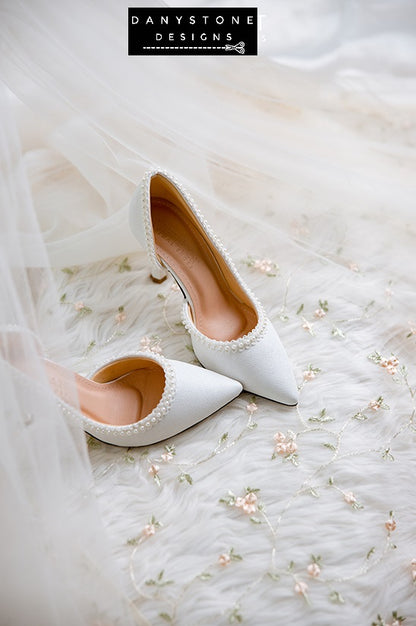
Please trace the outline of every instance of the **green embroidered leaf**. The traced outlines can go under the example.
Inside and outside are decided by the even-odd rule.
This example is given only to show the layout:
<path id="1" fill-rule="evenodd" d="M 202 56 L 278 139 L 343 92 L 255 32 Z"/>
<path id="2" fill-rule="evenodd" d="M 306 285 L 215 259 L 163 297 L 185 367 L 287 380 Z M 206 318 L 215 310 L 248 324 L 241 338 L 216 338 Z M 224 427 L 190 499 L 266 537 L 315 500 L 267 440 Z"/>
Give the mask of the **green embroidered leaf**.
<path id="1" fill-rule="evenodd" d="M 136 546 L 138 543 L 141 537 L 140 535 L 134 538 L 131 538 L 127 540 L 126 545 L 132 546 Z"/>
<path id="2" fill-rule="evenodd" d="M 174 580 L 164 580 L 164 570 L 161 570 L 158 575 L 156 579 L 149 579 L 144 582 L 148 586 L 155 586 L 162 587 L 168 585 L 173 584 Z"/>
<path id="3" fill-rule="evenodd" d="M 88 345 L 85 352 L 85 355 L 89 354 L 90 351 L 94 348 L 96 344 L 95 340 L 92 340 Z"/>
<path id="4" fill-rule="evenodd" d="M 234 623 L 236 622 L 241 623 L 243 620 L 242 616 L 239 610 L 239 607 L 236 607 L 231 613 L 229 617 L 229 623 Z"/>
<path id="5" fill-rule="evenodd" d="M 160 617 L 167 622 L 170 623 L 173 621 L 173 618 L 168 614 L 164 612 L 160 613 L 159 612 L 159 617 Z"/>
<path id="6" fill-rule="evenodd" d="M 385 449 L 382 455 L 382 458 L 386 460 L 393 461 L 395 460 L 394 456 L 391 453 L 390 448 Z"/>
<path id="7" fill-rule="evenodd" d="M 193 480 L 191 476 L 187 473 L 182 473 L 178 478 L 179 482 L 184 483 L 182 482 L 186 482 L 190 485 L 194 484 L 193 483 Z"/>
<path id="8" fill-rule="evenodd" d="M 243 557 L 235 552 L 233 548 L 231 548 L 229 553 L 230 559 L 236 561 L 236 560 L 240 561 L 243 560 Z"/>
<path id="9" fill-rule="evenodd" d="M 373 555 L 375 551 L 375 547 L 372 547 L 368 552 L 366 556 L 367 561 L 372 555 Z"/>
<path id="10" fill-rule="evenodd" d="M 376 351 L 366 357 L 370 360 L 377 364 L 378 364 L 382 361 L 382 357 L 380 353 L 377 351 Z"/>
<path id="11" fill-rule="evenodd" d="M 303 312 L 304 308 L 304 304 L 302 303 L 299 307 L 296 312 L 296 315 L 300 315 Z"/>
<path id="12" fill-rule="evenodd" d="M 87 443 L 88 447 L 92 449 L 96 449 L 101 447 L 101 442 L 98 440 L 88 435 L 87 438 Z"/>
<path id="13" fill-rule="evenodd" d="M 295 467 L 298 467 L 299 464 L 298 459 L 298 454 L 296 453 L 291 453 L 283 458 L 283 461 L 286 462 L 288 461 L 292 463 Z"/>
<path id="14" fill-rule="evenodd" d="M 331 417 L 326 414 L 326 408 L 323 408 L 319 414 L 318 416 L 313 416 L 307 420 L 313 423 L 325 423 L 335 421 L 335 419 Z"/>
<path id="15" fill-rule="evenodd" d="M 220 445 L 225 442 L 228 438 L 228 432 L 225 432 L 221 437 L 219 441 L 219 445 Z"/>
<path id="16" fill-rule="evenodd" d="M 91 308 L 87 306 L 83 306 L 78 312 L 78 316 L 81 317 L 83 317 L 92 313 L 92 309 Z"/>
<path id="17" fill-rule="evenodd" d="M 334 590 L 329 594 L 329 598 L 331 602 L 339 604 L 344 604 L 345 602 L 344 598 L 342 596 L 339 592 Z"/>
<path id="18" fill-rule="evenodd" d="M 118 266 L 118 272 L 122 273 L 123 272 L 127 271 L 131 271 L 131 267 L 128 262 L 128 257 L 125 257 Z"/>
<path id="19" fill-rule="evenodd" d="M 331 333 L 332 336 L 336 338 L 345 339 L 346 336 L 343 331 L 339 328 L 335 326 L 333 326 Z"/>
<path id="20" fill-rule="evenodd" d="M 360 411 L 354 415 L 353 418 L 359 421 L 364 421 L 368 419 L 368 418 L 365 414 Z"/>

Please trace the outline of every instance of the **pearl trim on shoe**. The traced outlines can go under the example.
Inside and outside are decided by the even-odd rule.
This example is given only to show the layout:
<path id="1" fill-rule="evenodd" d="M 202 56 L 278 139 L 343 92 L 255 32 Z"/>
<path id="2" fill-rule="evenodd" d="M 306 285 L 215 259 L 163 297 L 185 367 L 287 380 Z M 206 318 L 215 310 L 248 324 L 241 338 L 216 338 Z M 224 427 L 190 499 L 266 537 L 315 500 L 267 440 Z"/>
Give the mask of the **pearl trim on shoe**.
<path id="1" fill-rule="evenodd" d="M 176 178 L 163 169 L 154 169 L 146 171 L 140 186 L 141 206 L 146 242 L 146 247 L 151 265 L 151 278 L 157 282 L 161 282 L 167 271 L 158 259 L 154 244 L 154 237 L 150 211 L 150 185 L 152 177 L 157 174 L 165 176 L 176 188 L 186 200 L 200 224 L 217 250 L 223 257 L 236 280 L 252 301 L 258 317 L 258 321 L 255 327 L 247 334 L 235 340 L 221 341 L 207 337 L 197 329 L 187 314 L 186 303 L 183 310 L 182 319 L 184 326 L 189 333 L 203 343 L 209 348 L 221 352 L 240 352 L 250 347 L 262 338 L 266 329 L 267 319 L 262 306 L 241 277 L 224 245 L 215 234 L 198 208 L 193 198 Z"/>

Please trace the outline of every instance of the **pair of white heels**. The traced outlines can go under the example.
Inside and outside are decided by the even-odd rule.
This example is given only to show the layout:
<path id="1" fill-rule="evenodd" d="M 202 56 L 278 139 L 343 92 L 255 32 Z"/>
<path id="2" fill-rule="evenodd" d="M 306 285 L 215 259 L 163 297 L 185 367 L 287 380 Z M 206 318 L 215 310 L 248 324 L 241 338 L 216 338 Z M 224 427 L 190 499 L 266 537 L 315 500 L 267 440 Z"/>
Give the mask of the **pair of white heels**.
<path id="1" fill-rule="evenodd" d="M 184 294 L 183 322 L 190 335 L 194 351 L 199 361 L 206 369 L 148 353 L 139 353 L 114 360 L 102 367 L 89 379 L 76 375 L 80 413 L 65 401 L 66 370 L 47 361 L 47 372 L 53 388 L 60 398 L 64 412 L 81 422 L 85 431 L 107 443 L 124 446 L 140 446 L 155 443 L 172 436 L 203 420 L 239 395 L 242 389 L 286 405 L 297 405 L 298 391 L 288 358 L 278 336 L 259 303 L 243 281 L 226 251 L 196 207 L 192 199 L 178 182 L 165 171 L 155 170 L 147 173 L 133 196 L 130 206 L 130 223 L 133 233 L 147 250 L 151 266 L 151 277 L 156 282 L 162 282 L 170 272 Z"/>

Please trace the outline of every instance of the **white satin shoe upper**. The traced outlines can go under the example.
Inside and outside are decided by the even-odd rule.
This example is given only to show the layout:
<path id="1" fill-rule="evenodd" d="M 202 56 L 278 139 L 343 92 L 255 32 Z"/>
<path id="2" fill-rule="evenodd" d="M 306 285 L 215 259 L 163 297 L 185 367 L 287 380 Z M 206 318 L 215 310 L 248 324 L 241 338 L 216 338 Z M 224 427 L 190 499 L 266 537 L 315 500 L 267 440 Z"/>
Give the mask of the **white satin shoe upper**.
<path id="1" fill-rule="evenodd" d="M 290 406 L 296 405 L 298 401 L 298 390 L 287 355 L 278 335 L 268 318 L 264 319 L 264 327 L 252 337 L 249 345 L 241 347 L 236 346 L 234 342 L 207 342 L 196 329 L 191 318 L 188 304 L 185 302 L 183 310 L 184 323 L 191 336 L 193 349 L 199 361 L 207 368 L 240 381 L 246 391 L 275 401 Z"/>
<path id="2" fill-rule="evenodd" d="M 242 385 L 236 381 L 212 371 L 206 370 L 200 367 L 179 361 L 166 359 L 161 356 L 147 352 L 124 356 L 123 359 L 115 359 L 107 363 L 90 376 L 92 381 L 99 372 L 102 383 L 102 374 L 107 367 L 128 357 L 141 357 L 159 364 L 163 369 L 165 376 L 165 383 L 163 393 L 156 407 L 145 417 L 137 422 L 123 426 L 99 423 L 61 400 L 58 401 L 67 417 L 80 423 L 85 431 L 100 440 L 110 444 L 129 447 L 150 445 L 171 437 L 194 425 L 215 412 L 239 395 L 242 390 Z"/>
<path id="3" fill-rule="evenodd" d="M 162 282 L 168 271 L 173 275 L 183 292 L 186 299 L 183 312 L 184 324 L 191 336 L 194 352 L 201 363 L 207 368 L 239 381 L 248 392 L 288 405 L 296 405 L 298 401 L 298 389 L 288 357 L 274 328 L 264 312 L 262 307 L 242 279 L 225 249 L 195 205 L 193 200 L 179 182 L 165 171 L 157 169 L 145 174 L 130 203 L 130 224 L 133 233 L 147 251 L 151 267 L 151 277 L 157 282 Z M 150 185 L 155 175 L 161 176 L 178 191 L 199 224 L 216 255 L 221 254 L 221 260 L 233 277 L 257 316 L 257 323 L 248 333 L 230 341 L 220 341 L 209 337 L 198 329 L 194 323 L 191 310 L 192 302 L 180 279 L 163 259 L 158 256 L 155 246 L 155 236 L 152 220 L 151 197 Z"/>

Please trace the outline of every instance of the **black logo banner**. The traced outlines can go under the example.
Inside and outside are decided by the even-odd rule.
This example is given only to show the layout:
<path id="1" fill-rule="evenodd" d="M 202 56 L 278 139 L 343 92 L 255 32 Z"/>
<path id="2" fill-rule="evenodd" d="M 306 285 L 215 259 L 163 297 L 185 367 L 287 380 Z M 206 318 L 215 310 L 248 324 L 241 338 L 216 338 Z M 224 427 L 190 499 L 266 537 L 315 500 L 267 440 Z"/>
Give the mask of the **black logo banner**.
<path id="1" fill-rule="evenodd" d="M 153 8 L 128 8 L 128 55 L 257 55 L 257 8 L 171 8 L 151 7 Z"/>

